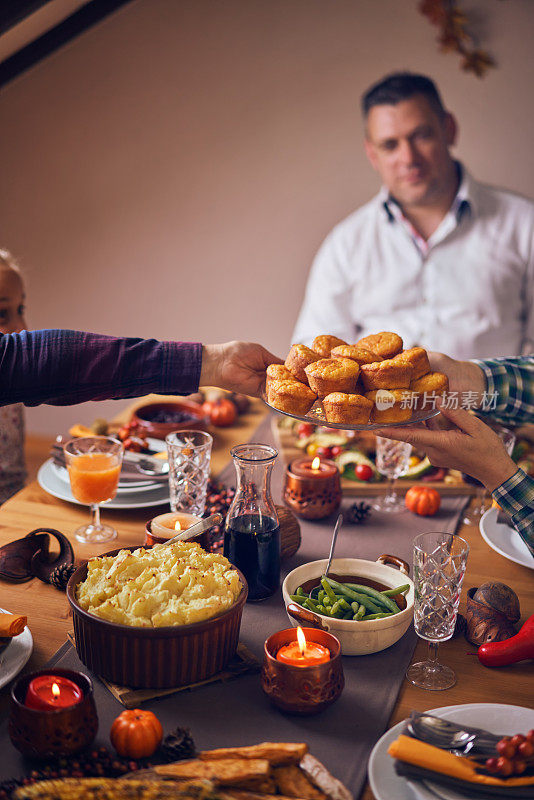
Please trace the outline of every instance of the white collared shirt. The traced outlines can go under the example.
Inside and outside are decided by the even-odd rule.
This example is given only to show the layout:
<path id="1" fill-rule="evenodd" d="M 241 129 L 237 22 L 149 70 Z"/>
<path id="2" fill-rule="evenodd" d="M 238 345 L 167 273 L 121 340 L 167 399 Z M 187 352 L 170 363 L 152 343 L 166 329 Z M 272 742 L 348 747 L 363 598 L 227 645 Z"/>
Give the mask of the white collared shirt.
<path id="1" fill-rule="evenodd" d="M 402 337 L 405 349 L 417 345 L 462 359 L 515 355 L 534 351 L 534 202 L 507 191 L 478 183 L 463 170 L 461 184 L 450 210 L 426 243 L 418 236 L 384 189 L 373 199 L 337 225 L 326 238 L 314 261 L 292 341 L 310 344 L 316 335 L 330 333 L 352 344 L 364 336 L 382 331 L 394 331 Z"/>

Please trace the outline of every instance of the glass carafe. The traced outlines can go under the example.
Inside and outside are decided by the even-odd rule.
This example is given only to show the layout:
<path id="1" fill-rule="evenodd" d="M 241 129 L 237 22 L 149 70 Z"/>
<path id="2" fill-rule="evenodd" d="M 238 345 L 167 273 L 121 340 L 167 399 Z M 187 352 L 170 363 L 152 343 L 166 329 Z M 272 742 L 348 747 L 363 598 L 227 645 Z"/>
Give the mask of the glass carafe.
<path id="1" fill-rule="evenodd" d="M 270 485 L 272 469 L 278 453 L 275 449 L 267 445 L 254 443 L 235 446 L 231 451 L 237 475 L 237 485 L 236 494 L 226 517 L 224 541 L 224 554 L 232 564 L 242 571 L 248 583 L 249 590 L 248 601 L 260 601 L 270 596 L 279 588 L 280 574 L 280 528 L 275 506 L 271 496 Z"/>

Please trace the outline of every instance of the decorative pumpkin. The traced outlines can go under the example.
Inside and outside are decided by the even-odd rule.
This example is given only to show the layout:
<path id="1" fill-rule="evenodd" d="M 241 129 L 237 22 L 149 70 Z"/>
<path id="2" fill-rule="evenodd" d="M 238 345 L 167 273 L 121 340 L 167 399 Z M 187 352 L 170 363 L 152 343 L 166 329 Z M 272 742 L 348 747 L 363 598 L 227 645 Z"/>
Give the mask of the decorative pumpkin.
<path id="1" fill-rule="evenodd" d="M 160 722 L 154 713 L 148 710 L 134 709 L 124 711 L 116 718 L 111 727 L 110 734 L 110 742 L 120 756 L 135 759 L 149 757 L 154 753 L 161 743 L 163 736 L 163 730 Z"/>
<path id="2" fill-rule="evenodd" d="M 235 421 L 237 417 L 237 410 L 235 404 L 229 399 L 224 398 L 217 400 L 204 402 L 202 406 L 204 413 L 208 415 L 212 425 L 219 427 L 226 427 L 232 425 Z"/>
<path id="3" fill-rule="evenodd" d="M 417 485 L 410 488 L 407 492 L 405 498 L 405 504 L 408 509 L 414 513 L 424 516 L 433 516 L 438 510 L 441 503 L 441 498 L 439 493 L 436 489 L 425 486 Z"/>

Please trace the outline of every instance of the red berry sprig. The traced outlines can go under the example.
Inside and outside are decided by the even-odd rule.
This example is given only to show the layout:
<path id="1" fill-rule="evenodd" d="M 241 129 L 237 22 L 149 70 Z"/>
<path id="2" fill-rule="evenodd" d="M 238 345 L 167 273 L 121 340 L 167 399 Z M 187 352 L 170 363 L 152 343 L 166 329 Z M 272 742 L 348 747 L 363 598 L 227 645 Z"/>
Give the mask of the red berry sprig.
<path id="1" fill-rule="evenodd" d="M 521 775 L 530 767 L 534 766 L 534 729 L 529 731 L 526 735 L 518 734 L 511 737 L 504 737 L 497 743 L 496 748 L 499 756 L 487 759 L 485 765 L 487 770 L 491 773 L 504 777 L 509 777 L 513 775 Z"/>

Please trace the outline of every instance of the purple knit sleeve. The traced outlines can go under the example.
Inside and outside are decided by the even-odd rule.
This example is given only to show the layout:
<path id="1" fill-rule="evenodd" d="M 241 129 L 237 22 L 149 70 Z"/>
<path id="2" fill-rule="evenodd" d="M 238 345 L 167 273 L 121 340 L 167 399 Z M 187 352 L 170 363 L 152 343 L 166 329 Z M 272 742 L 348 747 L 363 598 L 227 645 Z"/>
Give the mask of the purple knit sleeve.
<path id="1" fill-rule="evenodd" d="M 115 399 L 137 397 L 148 393 L 187 394 L 197 390 L 201 371 L 202 347 L 201 343 L 160 342 L 153 339 L 121 338 L 68 330 L 41 330 L 0 336 L 0 405 L 21 402 L 29 406 L 41 404 L 68 405 L 92 400 Z"/>

